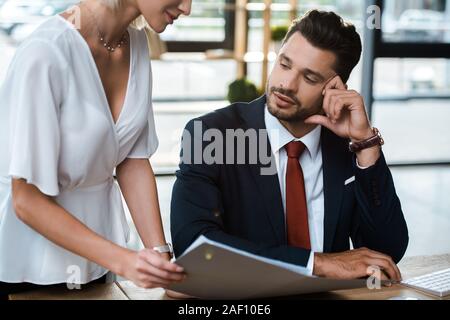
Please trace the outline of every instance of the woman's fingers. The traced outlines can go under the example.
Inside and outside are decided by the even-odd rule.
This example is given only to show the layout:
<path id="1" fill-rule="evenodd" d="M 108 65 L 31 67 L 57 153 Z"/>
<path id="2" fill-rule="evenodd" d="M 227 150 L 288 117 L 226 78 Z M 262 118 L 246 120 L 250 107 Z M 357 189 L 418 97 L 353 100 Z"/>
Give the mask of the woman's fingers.
<path id="1" fill-rule="evenodd" d="M 145 249 L 141 251 L 142 255 L 142 257 L 152 265 L 157 268 L 166 270 L 172 272 L 182 273 L 185 269 L 165 259 L 158 253 L 148 249 Z"/>
<path id="2" fill-rule="evenodd" d="M 164 288 L 170 285 L 171 283 L 171 281 L 165 280 L 155 276 L 150 276 L 149 274 L 144 281 L 146 283 L 153 286 L 154 287 L 162 287 Z"/>
<path id="3" fill-rule="evenodd" d="M 186 276 L 183 272 L 183 268 L 166 260 L 159 254 L 150 250 L 142 250 L 139 256 L 140 260 L 139 264 L 139 271 L 143 273 L 148 276 L 157 277 L 156 281 L 159 282 L 163 281 L 166 285 L 171 282 L 177 281 L 178 282 L 184 280 Z"/>
<path id="4" fill-rule="evenodd" d="M 186 276 L 183 268 L 175 264 L 169 262 L 166 257 L 149 249 L 145 249 L 138 252 L 132 252 L 127 261 L 127 269 L 124 276 L 140 287 L 147 288 L 154 288 L 159 287 L 166 288 L 171 284 L 175 282 L 179 282 L 184 280 Z"/>
<path id="5" fill-rule="evenodd" d="M 145 288 L 145 289 L 158 288 L 167 288 L 169 285 L 169 283 L 162 281 L 157 281 L 157 279 L 149 279 L 151 278 L 144 280 L 137 283 L 135 283 L 138 287 Z"/>
<path id="6" fill-rule="evenodd" d="M 177 272 L 172 272 L 154 267 L 155 266 L 148 264 L 146 272 L 150 274 L 158 277 L 165 280 L 174 281 L 181 281 L 185 279 L 185 274 Z"/>
<path id="7" fill-rule="evenodd" d="M 181 293 L 166 289 L 166 295 L 171 298 L 174 299 L 195 299 L 195 297 Z"/>

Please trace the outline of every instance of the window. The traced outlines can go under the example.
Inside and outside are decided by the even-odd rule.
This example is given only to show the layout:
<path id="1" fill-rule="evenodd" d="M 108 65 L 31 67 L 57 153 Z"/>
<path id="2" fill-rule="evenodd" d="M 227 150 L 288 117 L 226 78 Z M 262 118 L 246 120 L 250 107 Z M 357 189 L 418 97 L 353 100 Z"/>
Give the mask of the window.
<path id="1" fill-rule="evenodd" d="M 448 145 L 449 131 L 447 121 L 449 113 L 448 100 L 450 93 L 450 46 L 448 22 L 450 11 L 450 0 L 394 0 L 384 1 L 378 0 L 374 1 L 382 10 L 381 30 L 377 29 L 367 33 L 373 39 L 366 43 L 366 56 L 363 86 L 366 90 L 366 102 L 374 98 L 372 118 L 375 125 L 385 129 L 384 133 L 387 143 L 385 147 L 388 163 L 402 165 L 444 163 L 448 163 L 450 156 L 449 148 L 441 147 Z M 372 103 L 368 102 L 367 107 L 372 111 Z M 414 144 L 409 140 L 414 135 Z M 372 78 L 372 66 L 374 73 Z"/>
<path id="2" fill-rule="evenodd" d="M 165 32 L 160 37 L 167 42 L 168 50 L 172 52 L 202 52 L 211 49 L 233 49 L 234 31 L 234 19 L 233 0 L 193 0 L 191 15 L 187 17 L 182 17 L 175 24 L 168 26 Z"/>
<path id="3" fill-rule="evenodd" d="M 450 1 L 442 0 L 392 0 L 384 2 L 383 21 L 383 41 L 388 42 L 404 42 L 427 43 L 450 43 Z"/>
<path id="4" fill-rule="evenodd" d="M 374 95 L 378 98 L 405 98 L 446 96 L 450 94 L 450 47 L 450 0 L 391 0 L 389 1 L 375 1 L 382 7 L 382 29 L 375 32 L 375 58 L 379 58 L 375 63 Z"/>
<path id="5" fill-rule="evenodd" d="M 363 41 L 363 29 L 364 25 L 363 16 L 365 0 L 324 0 L 320 1 L 312 0 L 297 0 L 298 4 L 296 10 L 296 16 L 299 17 L 304 14 L 309 10 L 316 9 L 336 12 L 346 20 L 354 24 Z M 264 4 L 264 0 L 249 0 L 250 7 L 249 14 L 249 25 L 248 50 L 254 57 L 258 57 L 258 52 L 262 51 L 263 41 L 263 31 L 262 8 L 260 4 Z M 271 17 L 271 26 L 286 25 L 290 24 L 290 0 L 273 0 L 271 8 L 272 12 Z M 248 74 L 248 78 L 258 84 L 261 82 L 261 65 L 257 58 L 253 63 L 251 58 L 247 66 Z M 361 67 L 359 64 L 354 70 L 349 81 L 349 86 L 360 91 L 361 83 Z M 275 55 L 271 55 L 268 60 L 273 60 Z M 269 68 L 273 68 L 273 63 Z"/>
<path id="6" fill-rule="evenodd" d="M 382 30 L 377 30 L 375 34 L 376 48 L 375 56 L 380 57 L 426 58 L 445 58 L 450 56 L 450 1 L 446 0 L 393 0 L 389 1 L 375 0 L 376 4 L 382 8 Z"/>
<path id="7" fill-rule="evenodd" d="M 450 95 L 450 59 L 424 59 L 418 58 L 412 59 L 390 58 L 381 58 L 376 60 L 375 65 L 374 90 L 374 94 L 377 99 L 398 98 L 407 97 L 434 96 L 446 96 Z"/>

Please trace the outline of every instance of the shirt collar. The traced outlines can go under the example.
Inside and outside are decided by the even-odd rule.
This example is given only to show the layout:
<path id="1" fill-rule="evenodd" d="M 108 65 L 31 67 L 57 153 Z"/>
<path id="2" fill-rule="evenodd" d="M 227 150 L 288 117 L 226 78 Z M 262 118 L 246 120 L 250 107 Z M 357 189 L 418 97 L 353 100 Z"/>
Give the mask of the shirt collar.
<path id="1" fill-rule="evenodd" d="M 273 153 L 277 153 L 288 143 L 292 141 L 301 141 L 306 147 L 312 159 L 316 158 L 318 154 L 320 145 L 321 130 L 321 126 L 319 125 L 313 130 L 309 133 L 300 139 L 296 138 L 281 124 L 279 120 L 270 113 L 266 104 L 264 117 L 266 128 L 268 132 L 268 135 L 272 150 Z"/>

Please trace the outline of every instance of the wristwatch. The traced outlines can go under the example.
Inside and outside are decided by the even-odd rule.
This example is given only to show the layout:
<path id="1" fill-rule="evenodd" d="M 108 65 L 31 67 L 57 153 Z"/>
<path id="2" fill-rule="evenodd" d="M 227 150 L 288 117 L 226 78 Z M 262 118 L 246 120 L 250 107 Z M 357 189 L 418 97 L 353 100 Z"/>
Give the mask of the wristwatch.
<path id="1" fill-rule="evenodd" d="M 377 128 L 373 128 L 372 130 L 374 135 L 371 137 L 365 140 L 354 142 L 350 142 L 349 145 L 349 150 L 354 153 L 359 152 L 359 151 L 373 147 L 377 145 L 382 146 L 384 145 L 384 141 L 378 129 Z"/>
<path id="2" fill-rule="evenodd" d="M 172 245 L 170 243 L 166 243 L 165 245 L 160 246 L 156 246 L 152 248 L 153 250 L 158 252 L 161 253 L 169 253 L 170 257 L 173 257 L 173 252 Z"/>

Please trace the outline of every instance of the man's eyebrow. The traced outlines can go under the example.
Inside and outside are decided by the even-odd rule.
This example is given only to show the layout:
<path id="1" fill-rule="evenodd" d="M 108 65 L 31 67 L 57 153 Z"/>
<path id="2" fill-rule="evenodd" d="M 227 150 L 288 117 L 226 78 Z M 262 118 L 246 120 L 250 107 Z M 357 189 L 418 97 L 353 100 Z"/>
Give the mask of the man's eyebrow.
<path id="1" fill-rule="evenodd" d="M 283 53 L 280 54 L 280 59 L 285 60 L 287 63 L 292 64 L 292 60 Z"/>
<path id="2" fill-rule="evenodd" d="M 310 74 L 317 77 L 320 81 L 324 81 L 325 79 L 325 77 L 321 74 L 318 72 L 312 70 L 308 68 L 305 68 L 304 71 L 305 74 Z"/>
<path id="3" fill-rule="evenodd" d="M 306 74 L 309 74 L 314 76 L 318 78 L 318 80 L 322 82 L 325 81 L 325 77 L 320 73 L 311 69 L 307 68 L 306 68 L 302 71 Z M 292 59 L 291 59 L 283 53 L 282 52 L 279 56 L 281 60 L 286 60 L 284 61 L 291 65 L 292 65 Z"/>

